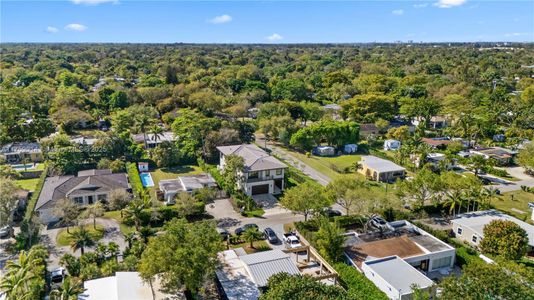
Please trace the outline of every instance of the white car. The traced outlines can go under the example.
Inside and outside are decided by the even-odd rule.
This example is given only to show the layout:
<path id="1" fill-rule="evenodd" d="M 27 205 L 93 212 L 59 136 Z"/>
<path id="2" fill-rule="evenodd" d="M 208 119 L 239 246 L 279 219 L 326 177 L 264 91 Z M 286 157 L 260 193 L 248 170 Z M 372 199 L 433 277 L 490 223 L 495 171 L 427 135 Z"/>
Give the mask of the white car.
<path id="1" fill-rule="evenodd" d="M 302 245 L 298 237 L 295 235 L 291 233 L 287 234 L 284 234 L 283 242 L 285 243 L 287 248 L 297 248 L 302 247 Z"/>

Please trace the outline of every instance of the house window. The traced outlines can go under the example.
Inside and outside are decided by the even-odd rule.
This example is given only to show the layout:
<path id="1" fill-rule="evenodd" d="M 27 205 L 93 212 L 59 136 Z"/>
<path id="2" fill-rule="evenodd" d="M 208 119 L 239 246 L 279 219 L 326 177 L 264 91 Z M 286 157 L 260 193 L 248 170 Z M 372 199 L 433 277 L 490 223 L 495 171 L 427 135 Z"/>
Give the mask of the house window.
<path id="1" fill-rule="evenodd" d="M 101 194 L 97 196 L 98 201 L 102 201 L 103 202 L 107 201 L 107 194 Z"/>
<path id="2" fill-rule="evenodd" d="M 270 170 L 266 170 L 265 172 L 265 176 L 268 177 L 270 176 Z"/>
<path id="3" fill-rule="evenodd" d="M 473 235 L 472 237 L 472 241 L 473 243 L 477 243 L 477 236 Z"/>
<path id="4" fill-rule="evenodd" d="M 282 175 L 282 169 L 277 169 L 276 171 L 276 175 Z"/>
<path id="5" fill-rule="evenodd" d="M 462 228 L 457 228 L 457 233 L 458 235 L 462 235 Z"/>
<path id="6" fill-rule="evenodd" d="M 83 198 L 84 197 L 74 197 L 73 199 L 75 203 L 79 204 L 83 204 L 84 203 Z"/>
<path id="7" fill-rule="evenodd" d="M 249 180 L 250 179 L 258 178 L 258 172 L 250 172 L 248 176 Z"/>
<path id="8" fill-rule="evenodd" d="M 432 261 L 432 270 L 435 270 L 441 268 L 448 267 L 451 265 L 452 257 L 450 256 L 446 256 L 448 257 L 444 257 L 436 259 Z"/>

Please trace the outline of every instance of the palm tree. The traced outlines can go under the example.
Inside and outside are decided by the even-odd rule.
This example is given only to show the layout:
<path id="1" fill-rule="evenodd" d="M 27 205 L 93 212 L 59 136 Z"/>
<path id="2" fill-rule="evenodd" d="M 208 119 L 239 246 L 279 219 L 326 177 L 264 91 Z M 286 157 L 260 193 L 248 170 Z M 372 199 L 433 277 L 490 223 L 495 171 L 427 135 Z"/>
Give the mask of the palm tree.
<path id="1" fill-rule="evenodd" d="M 71 239 L 70 246 L 73 252 L 74 252 L 79 249 L 80 249 L 82 255 L 84 254 L 85 248 L 86 247 L 94 245 L 94 241 L 93 238 L 89 232 L 83 226 L 79 226 L 78 230 L 70 234 Z"/>
<path id="2" fill-rule="evenodd" d="M 490 188 L 484 188 L 482 192 L 483 198 L 484 199 L 483 206 L 484 208 L 488 208 L 491 207 L 492 201 L 493 200 L 498 199 L 498 193 L 496 188 L 488 187 Z"/>
<path id="3" fill-rule="evenodd" d="M 148 238 L 154 236 L 155 236 L 156 232 L 154 229 L 149 226 L 145 226 L 141 228 L 140 229 L 138 233 L 139 233 L 139 235 L 145 244 L 149 243 L 148 242 Z"/>
<path id="4" fill-rule="evenodd" d="M 84 288 L 80 279 L 71 277 L 67 277 L 63 282 L 60 287 L 51 291 L 50 296 L 50 300 L 74 300 L 78 299 L 78 295 L 82 294 L 86 289 Z"/>
<path id="5" fill-rule="evenodd" d="M 107 248 L 108 248 L 108 252 L 111 258 L 115 258 L 116 260 L 118 259 L 118 255 L 120 251 L 120 249 L 117 243 L 113 242 L 109 242 Z"/>
<path id="6" fill-rule="evenodd" d="M 83 214 L 84 217 L 88 217 L 93 219 L 93 227 L 96 231 L 96 217 L 100 217 L 104 214 L 105 210 L 103 204 L 99 201 L 98 201 L 93 204 L 88 206 L 87 207 Z"/>
<path id="7" fill-rule="evenodd" d="M 253 227 L 246 230 L 242 233 L 242 237 L 245 241 L 250 243 L 250 248 L 254 248 L 254 244 L 253 246 L 254 241 L 261 239 L 263 236 L 263 235 L 258 229 Z"/>
<path id="8" fill-rule="evenodd" d="M 126 234 L 124 234 L 124 238 L 128 245 L 128 248 L 131 248 L 133 243 L 133 242 L 137 240 L 137 236 L 135 232 L 130 232 Z"/>
<path id="9" fill-rule="evenodd" d="M 137 129 L 143 134 L 144 144 L 145 148 L 147 148 L 147 135 L 146 133 L 149 126 L 151 122 L 149 115 L 145 114 L 140 114 L 136 117 L 135 121 Z"/>
<path id="10" fill-rule="evenodd" d="M 153 136 L 153 141 L 156 142 L 160 139 L 163 133 L 163 128 L 158 125 L 159 124 L 154 124 L 151 128 L 151 132 L 150 132 Z"/>
<path id="11" fill-rule="evenodd" d="M 135 200 L 130 202 L 124 210 L 124 218 L 125 220 L 133 222 L 137 231 L 139 231 L 140 226 L 142 219 L 143 214 L 143 210 L 147 207 L 147 203 L 145 201 L 141 200 Z"/>
<path id="12" fill-rule="evenodd" d="M 37 278 L 37 277 L 34 273 L 30 271 L 30 267 L 26 267 L 15 272 L 9 272 L 4 276 L 2 278 L 0 282 L 0 291 L 5 292 L 6 300 L 14 300 L 23 299 L 21 300 L 29 299 L 32 295 L 28 288 L 28 283 Z"/>

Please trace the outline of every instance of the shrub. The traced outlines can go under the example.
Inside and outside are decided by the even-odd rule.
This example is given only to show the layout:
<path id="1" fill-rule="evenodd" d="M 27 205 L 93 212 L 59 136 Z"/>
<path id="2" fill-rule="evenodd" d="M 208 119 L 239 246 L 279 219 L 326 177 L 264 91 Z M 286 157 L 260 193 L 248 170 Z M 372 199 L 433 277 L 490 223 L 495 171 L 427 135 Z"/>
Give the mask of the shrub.
<path id="1" fill-rule="evenodd" d="M 24 220 L 25 221 L 29 222 L 31 219 L 33 215 L 36 204 L 39 197 L 48 173 L 48 166 L 45 166 L 44 170 L 43 171 L 40 176 L 34 192 L 33 192 L 32 196 L 27 205 L 25 213 Z"/>
<path id="2" fill-rule="evenodd" d="M 140 195 L 143 193 L 144 189 L 139 174 L 136 163 L 127 163 L 126 169 L 132 188 L 134 195 Z"/>
<path id="3" fill-rule="evenodd" d="M 378 300 L 383 299 L 385 300 L 389 298 L 381 291 L 368 279 L 354 267 L 347 265 L 343 263 L 338 263 L 334 265 L 334 267 L 338 273 L 340 282 L 347 291 L 350 299 L 369 299 Z"/>

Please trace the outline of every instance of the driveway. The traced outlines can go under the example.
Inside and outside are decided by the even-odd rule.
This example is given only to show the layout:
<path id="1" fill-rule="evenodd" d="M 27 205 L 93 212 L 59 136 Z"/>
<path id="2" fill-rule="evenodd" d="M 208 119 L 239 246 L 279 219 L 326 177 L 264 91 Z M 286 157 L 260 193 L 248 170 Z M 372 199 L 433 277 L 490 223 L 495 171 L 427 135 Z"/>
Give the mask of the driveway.
<path id="1" fill-rule="evenodd" d="M 520 190 L 522 185 L 530 187 L 534 187 L 534 177 L 528 175 L 524 173 L 525 169 L 522 167 L 499 167 L 498 169 L 504 170 L 509 173 L 513 177 L 519 179 L 519 181 L 512 181 L 504 179 L 494 176 L 490 174 L 478 175 L 494 183 L 486 186 L 498 189 L 502 192 L 508 192 Z M 473 173 L 467 170 L 464 166 L 458 165 L 461 170 L 460 172 L 466 172 Z"/>
<path id="2" fill-rule="evenodd" d="M 66 227 L 61 227 L 59 228 L 51 228 L 42 230 L 40 239 L 40 243 L 47 247 L 50 253 L 48 264 L 48 269 L 52 270 L 60 266 L 59 261 L 64 254 L 69 253 L 77 257 L 81 255 L 80 251 L 72 252 L 69 246 L 58 246 L 56 243 L 57 236 L 60 231 Z M 114 220 L 105 218 L 97 218 L 96 223 L 104 227 L 104 235 L 102 239 L 97 242 L 106 244 L 113 241 L 118 245 L 121 252 L 124 251 L 127 245 L 123 236 L 120 231 L 120 228 L 118 222 Z M 80 223 L 84 224 L 92 224 L 92 219 L 90 220 L 85 220 Z M 91 247 L 86 250 L 94 250 L 96 247 Z M 70 227 L 74 229 L 74 226 Z"/>

